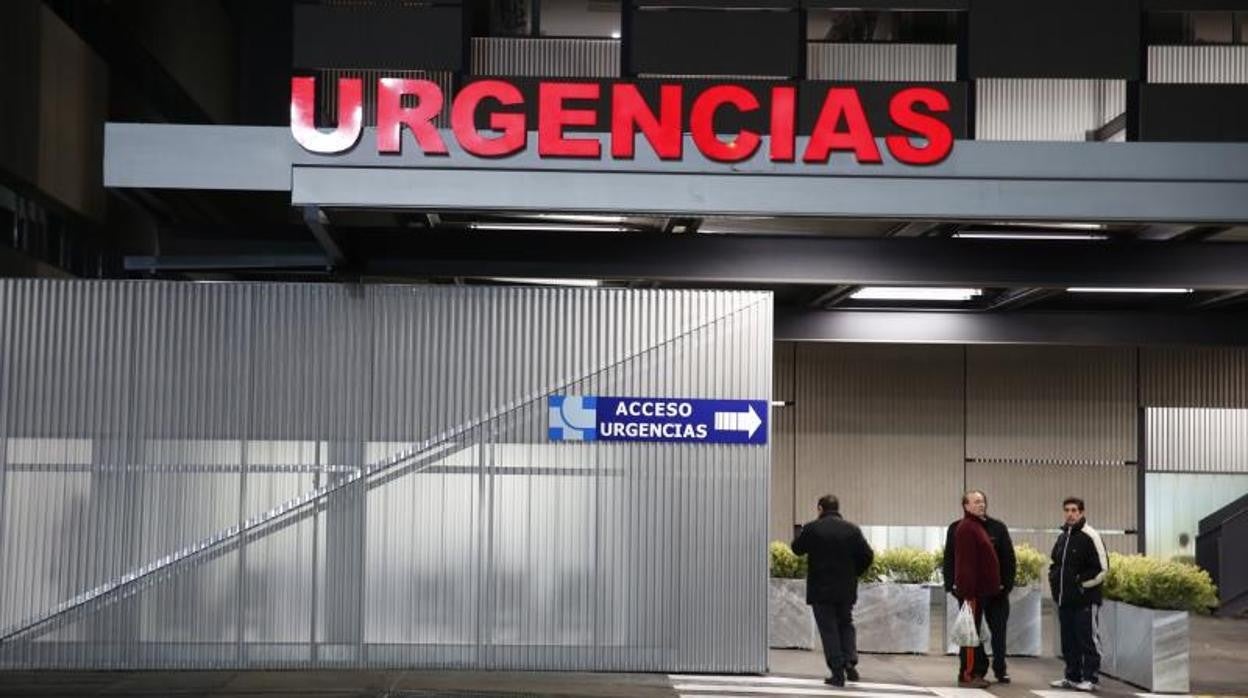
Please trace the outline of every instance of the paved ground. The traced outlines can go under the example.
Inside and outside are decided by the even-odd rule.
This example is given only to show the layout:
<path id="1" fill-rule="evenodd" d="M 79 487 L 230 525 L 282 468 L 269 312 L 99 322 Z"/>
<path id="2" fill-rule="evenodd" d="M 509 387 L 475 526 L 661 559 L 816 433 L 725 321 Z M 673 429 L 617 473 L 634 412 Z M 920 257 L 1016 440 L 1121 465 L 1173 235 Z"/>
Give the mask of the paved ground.
<path id="1" fill-rule="evenodd" d="M 513 672 L 393 671 L 47 672 L 0 672 L 0 696 L 76 697 L 81 696 L 167 696 L 171 698 L 252 698 L 260 696 L 307 696 L 315 698 L 414 698 L 428 696 L 590 696 L 611 697 L 686 696 L 704 698 L 715 696 L 830 696 L 837 698 L 1060 698 L 1084 694 L 1048 690 L 1047 683 L 1061 674 L 1061 663 L 1053 658 L 1011 658 L 1009 670 L 1015 682 L 1009 686 L 993 685 L 986 691 L 959 691 L 955 686 L 956 658 L 942 656 L 864 655 L 860 667 L 865 683 L 834 691 L 821 683 L 824 672 L 820 655 L 803 651 L 772 651 L 769 676 L 676 676 L 657 674 L 608 674 Z M 1248 696 L 1248 620 L 1192 618 L 1191 670 L 1193 694 Z M 1141 696 L 1143 691 L 1105 678 L 1101 696 Z M 1048 627 L 1046 622 L 1045 647 L 1052 647 Z"/>

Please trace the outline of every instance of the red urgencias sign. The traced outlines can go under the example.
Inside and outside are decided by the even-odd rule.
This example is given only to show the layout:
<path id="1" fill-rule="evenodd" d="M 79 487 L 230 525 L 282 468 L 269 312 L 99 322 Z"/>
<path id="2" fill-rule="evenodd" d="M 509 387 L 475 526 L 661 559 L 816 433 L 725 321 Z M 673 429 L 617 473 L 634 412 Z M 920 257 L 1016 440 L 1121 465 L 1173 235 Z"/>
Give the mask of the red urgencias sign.
<path id="1" fill-rule="evenodd" d="M 467 84 L 456 93 L 451 105 L 451 132 L 461 148 L 473 156 L 493 158 L 516 154 L 527 148 L 530 129 L 535 126 L 539 157 L 603 159 L 603 142 L 590 134 L 567 132 L 568 127 L 603 127 L 596 111 L 584 105 L 609 98 L 609 158 L 633 159 L 636 133 L 640 133 L 661 160 L 679 160 L 683 158 L 684 133 L 687 129 L 697 150 L 705 157 L 720 162 L 741 162 L 754 156 L 762 143 L 762 134 L 743 128 L 732 134 L 717 134 L 713 126 L 718 112 L 731 109 L 747 114 L 764 108 L 755 94 L 738 84 L 713 85 L 696 94 L 685 122 L 683 85 L 661 84 L 657 109 L 645 100 L 637 85 L 624 82 L 608 84 L 544 80 L 537 85 L 537 124 L 531 124 L 522 110 L 526 98 L 519 87 L 502 79 L 485 79 Z M 833 151 L 853 152 L 859 164 L 882 163 L 882 156 L 859 95 L 854 87 L 829 87 L 805 147 L 798 154 L 796 134 L 797 88 L 789 84 L 770 87 L 768 158 L 776 162 L 826 163 Z M 445 97 L 439 85 L 428 80 L 381 78 L 377 94 L 377 148 L 380 153 L 400 153 L 402 127 L 410 129 L 425 154 L 448 154 L 447 143 L 433 122 L 443 109 Z M 885 148 L 901 163 L 918 166 L 936 164 L 950 155 L 955 137 L 949 125 L 934 115 L 951 110 L 947 96 L 931 87 L 904 87 L 890 95 L 888 113 L 893 124 L 904 133 L 885 136 Z M 352 150 L 362 134 L 362 86 L 360 78 L 338 79 L 338 123 L 333 131 L 320 131 L 314 126 L 315 77 L 292 77 L 291 127 L 295 140 L 308 151 L 327 155 Z M 489 130 L 476 127 L 478 110 L 487 110 Z M 414 106 L 404 106 L 406 95 Z"/>

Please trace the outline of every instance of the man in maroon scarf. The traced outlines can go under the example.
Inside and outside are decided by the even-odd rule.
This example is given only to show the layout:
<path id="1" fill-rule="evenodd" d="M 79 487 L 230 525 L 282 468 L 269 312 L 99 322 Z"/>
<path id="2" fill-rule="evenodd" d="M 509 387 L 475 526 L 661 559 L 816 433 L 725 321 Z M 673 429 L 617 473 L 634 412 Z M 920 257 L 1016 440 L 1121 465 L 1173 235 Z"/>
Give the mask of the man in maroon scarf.
<path id="1" fill-rule="evenodd" d="M 999 562 L 991 539 L 985 527 L 986 499 L 979 491 L 969 491 L 963 497 L 964 517 L 955 530 L 955 592 L 960 601 L 971 606 L 977 628 L 981 627 L 984 603 L 1003 591 Z M 989 666 L 982 642 L 976 647 L 962 647 L 960 653 L 959 687 L 984 688 L 989 685 L 985 678 Z"/>

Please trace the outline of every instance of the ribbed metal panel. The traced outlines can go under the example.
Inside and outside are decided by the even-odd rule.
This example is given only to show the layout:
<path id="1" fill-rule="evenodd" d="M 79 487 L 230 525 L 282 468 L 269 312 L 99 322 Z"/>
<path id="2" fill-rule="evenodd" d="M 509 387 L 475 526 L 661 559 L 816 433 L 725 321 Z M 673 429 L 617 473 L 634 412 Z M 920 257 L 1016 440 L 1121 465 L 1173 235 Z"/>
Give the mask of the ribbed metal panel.
<path id="1" fill-rule="evenodd" d="M 760 293 L 49 281 L 0 281 L 0 666 L 102 668 L 335 666 L 754 672 L 766 669 L 766 554 L 769 448 L 721 446 L 547 443 L 547 397 L 550 393 L 769 398 L 772 389 L 771 300 Z"/>
<path id="2" fill-rule="evenodd" d="M 1062 465 L 979 462 L 971 462 L 966 465 L 967 487 L 984 490 L 989 499 L 989 511 L 1014 528 L 1058 528 L 1062 521 L 1062 501 L 1070 495 L 1085 499 L 1089 520 L 1098 528 L 1118 530 L 1136 529 L 1137 470 L 1135 466 Z"/>
<path id="3" fill-rule="evenodd" d="M 963 351 L 961 347 L 901 345 L 799 344 L 796 380 L 797 459 L 795 508 L 798 519 L 814 518 L 813 507 L 820 494 L 836 493 L 847 517 L 863 525 L 928 525 L 945 521 L 956 511 L 963 483 Z"/>
<path id="4" fill-rule="evenodd" d="M 1027 79 L 981 79 L 976 82 L 976 139 L 1012 141 L 1084 141 L 1088 131 L 1101 127 L 1126 110 L 1126 82 L 1120 80 Z"/>
<path id="5" fill-rule="evenodd" d="M 1210 46 L 1149 46 L 1148 51 L 1148 81 L 1154 83 L 1224 83 L 1243 84 L 1248 83 L 1248 46 L 1240 45 Z"/>
<path id="6" fill-rule="evenodd" d="M 1154 408 L 1145 410 L 1146 467 L 1150 471 L 1168 471 L 1198 473 L 1248 473 L 1248 409 L 1188 408 Z"/>
<path id="7" fill-rule="evenodd" d="M 879 81 L 956 81 L 957 46 L 953 44 L 843 43 L 808 42 L 807 47 L 807 79 L 818 80 Z"/>
<path id="8" fill-rule="evenodd" d="M 338 79 L 345 77 L 362 79 L 363 125 L 368 126 L 377 126 L 377 106 L 378 84 L 381 78 L 423 79 L 438 83 L 444 97 L 443 109 L 434 120 L 434 124 L 441 128 L 449 128 L 451 103 L 453 95 L 453 73 L 449 71 L 395 70 L 326 69 L 317 72 L 317 83 L 319 115 L 318 123 L 333 124 L 337 122 L 338 106 Z"/>
<path id="9" fill-rule="evenodd" d="M 1227 347 L 1160 347 L 1140 349 L 1141 402 L 1144 407 L 1203 407 L 1248 408 L 1248 349 Z"/>
<path id="10" fill-rule="evenodd" d="M 770 535 L 773 540 L 789 540 L 792 535 L 792 526 L 800 518 L 795 510 L 794 495 L 794 486 L 796 446 L 796 353 L 798 344 L 791 342 L 776 342 L 774 349 L 773 400 L 794 403 L 783 407 L 773 407 L 771 414 L 772 444 L 771 493 L 771 516 Z"/>
<path id="11" fill-rule="evenodd" d="M 620 40 L 609 39 L 570 38 L 566 39 L 542 38 L 474 37 L 472 41 L 472 71 L 474 75 L 501 76 L 606 78 L 620 76 Z"/>
<path id="12" fill-rule="evenodd" d="M 1075 463 L 1123 463 L 1136 460 L 1136 363 L 1134 350 L 1125 348 L 1024 346 L 972 346 L 967 348 L 967 457 L 971 459 L 1024 462 Z"/>

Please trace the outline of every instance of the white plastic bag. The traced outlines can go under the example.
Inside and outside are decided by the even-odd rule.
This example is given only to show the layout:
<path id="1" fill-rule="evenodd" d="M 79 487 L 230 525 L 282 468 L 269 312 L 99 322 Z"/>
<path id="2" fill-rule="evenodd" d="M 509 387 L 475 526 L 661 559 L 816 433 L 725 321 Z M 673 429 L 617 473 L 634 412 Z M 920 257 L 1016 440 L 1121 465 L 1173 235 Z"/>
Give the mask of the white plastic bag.
<path id="1" fill-rule="evenodd" d="M 958 613 L 952 628 L 951 639 L 958 647 L 977 647 L 980 643 L 980 636 L 974 620 L 974 616 L 970 604 L 963 602 Z"/>

